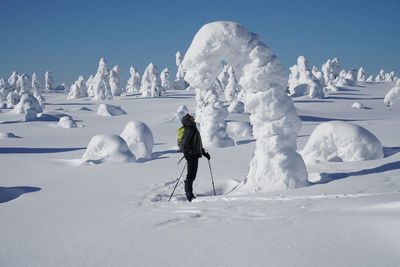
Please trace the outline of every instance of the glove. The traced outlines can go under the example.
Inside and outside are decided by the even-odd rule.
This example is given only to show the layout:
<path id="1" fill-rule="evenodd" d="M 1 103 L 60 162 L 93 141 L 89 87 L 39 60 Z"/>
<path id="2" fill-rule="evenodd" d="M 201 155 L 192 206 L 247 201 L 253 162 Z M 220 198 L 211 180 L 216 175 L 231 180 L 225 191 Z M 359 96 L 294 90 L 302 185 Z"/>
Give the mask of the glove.
<path id="1" fill-rule="evenodd" d="M 210 154 L 206 152 L 204 152 L 203 155 L 205 157 L 209 160 L 210 160 Z"/>

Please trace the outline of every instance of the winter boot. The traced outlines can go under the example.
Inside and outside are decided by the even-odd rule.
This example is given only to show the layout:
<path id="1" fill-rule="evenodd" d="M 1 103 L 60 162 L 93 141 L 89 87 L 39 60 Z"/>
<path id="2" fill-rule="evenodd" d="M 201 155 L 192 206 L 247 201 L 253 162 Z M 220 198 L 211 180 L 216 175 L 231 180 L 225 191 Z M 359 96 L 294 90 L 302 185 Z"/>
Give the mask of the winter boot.
<path id="1" fill-rule="evenodd" d="M 194 193 L 189 192 L 187 193 L 186 194 L 187 200 L 190 202 L 197 197 L 193 194 Z"/>

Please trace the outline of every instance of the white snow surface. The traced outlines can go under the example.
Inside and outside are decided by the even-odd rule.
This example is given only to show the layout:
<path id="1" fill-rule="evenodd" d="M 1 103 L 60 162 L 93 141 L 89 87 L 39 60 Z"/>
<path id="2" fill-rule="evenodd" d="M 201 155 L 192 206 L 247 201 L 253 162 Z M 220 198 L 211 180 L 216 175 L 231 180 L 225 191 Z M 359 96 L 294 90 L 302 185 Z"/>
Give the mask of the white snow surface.
<path id="1" fill-rule="evenodd" d="M 315 128 L 301 153 L 305 161 L 305 162 L 326 161 L 354 161 L 379 159 L 383 157 L 383 152 L 382 145 L 376 136 L 363 127 L 355 124 L 341 121 L 331 121 L 322 123 Z"/>
<path id="2" fill-rule="evenodd" d="M 110 104 L 105 104 L 103 103 L 99 105 L 97 113 L 102 116 L 110 116 L 108 117 L 114 116 L 118 116 L 128 114 L 119 106 L 112 105 Z"/>
<path id="3" fill-rule="evenodd" d="M 186 172 L 182 177 L 173 197 L 167 202 L 186 160 L 177 165 L 182 155 L 176 151 L 176 131 L 182 123 L 168 120 L 180 105 L 186 105 L 191 112 L 196 108 L 195 90 L 172 90 L 164 98 L 144 98 L 133 94 L 108 101 L 112 105 L 123 106 L 129 116 L 102 117 L 96 114 L 96 103 L 84 98 L 68 101 L 66 93 L 42 93 L 46 99 L 46 113 L 58 112 L 70 115 L 85 127 L 70 129 L 52 127 L 57 121 L 22 122 L 23 115 L 0 109 L 0 133 L 13 133 L 17 138 L 4 138 L 0 140 L 0 266 L 255 266 L 372 266 L 400 266 L 400 231 L 400 142 L 396 134 L 400 132 L 400 111 L 395 104 L 390 111 L 383 103 L 383 96 L 395 83 L 369 83 L 359 82 L 359 86 L 329 94 L 325 99 L 294 99 L 294 103 L 301 120 L 301 129 L 297 135 L 297 148 L 302 150 L 314 129 L 321 123 L 332 120 L 346 121 L 362 126 L 375 135 L 383 145 L 384 158 L 365 161 L 308 163 L 307 168 L 311 182 L 310 186 L 288 190 L 239 194 L 231 191 L 246 178 L 256 143 L 253 137 L 238 137 L 230 135 L 237 145 L 224 148 L 210 148 L 211 165 L 217 196 L 214 198 L 208 163 L 204 158 L 199 159 L 199 167 L 193 190 L 198 197 L 191 204 L 185 201 L 183 182 Z M 102 164 L 95 160 L 82 164 L 82 157 L 91 138 L 99 134 L 118 134 L 132 120 L 144 121 L 151 128 L 154 140 L 153 158 L 144 162 L 106 162 Z M 227 116 L 228 129 L 231 122 L 250 122 L 249 113 L 232 113 Z M 357 110 L 350 107 L 357 100 L 370 109 Z"/>
<path id="4" fill-rule="evenodd" d="M 98 134 L 100 135 L 93 136 L 89 143 L 85 152 L 82 157 L 83 160 L 97 163 L 102 162 L 124 162 L 135 161 L 135 156 L 131 152 L 128 147 L 124 139 L 117 135 L 113 134 Z"/>
<path id="5" fill-rule="evenodd" d="M 125 140 L 129 148 L 138 160 L 143 159 L 152 159 L 152 152 L 154 144 L 153 134 L 148 126 L 144 123 L 140 121 L 129 121 L 125 127 L 120 136 Z"/>

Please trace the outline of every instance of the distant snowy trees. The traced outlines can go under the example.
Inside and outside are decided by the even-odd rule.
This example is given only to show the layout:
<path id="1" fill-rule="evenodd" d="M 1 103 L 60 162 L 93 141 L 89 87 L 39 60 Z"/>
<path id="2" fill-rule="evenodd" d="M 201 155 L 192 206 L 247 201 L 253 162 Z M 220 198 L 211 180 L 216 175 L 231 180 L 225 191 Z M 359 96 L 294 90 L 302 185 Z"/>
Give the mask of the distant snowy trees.
<path id="1" fill-rule="evenodd" d="M 52 76 L 52 72 L 50 71 L 46 71 L 45 76 L 45 87 L 46 91 L 49 91 L 54 89 L 54 81 Z"/>
<path id="2" fill-rule="evenodd" d="M 175 56 L 176 56 L 176 64 L 178 68 L 176 75 L 176 78 L 173 83 L 176 90 L 183 90 L 185 89 L 190 85 L 185 81 L 184 76 L 185 78 L 185 73 L 182 65 L 183 57 L 183 56 L 180 51 L 178 51 Z"/>
<path id="3" fill-rule="evenodd" d="M 140 93 L 141 91 L 143 97 L 153 97 L 164 96 L 166 93 L 165 88 L 161 86 L 161 81 L 158 68 L 152 63 L 150 63 L 146 69 L 143 75 L 140 87 Z"/>
<path id="4" fill-rule="evenodd" d="M 300 56 L 297 61 L 297 64 L 289 68 L 291 72 L 289 76 L 289 82 L 288 80 L 289 87 L 289 91 L 291 96 L 301 96 L 306 95 L 311 98 L 319 98 L 324 97 L 323 86 L 318 78 L 315 77 L 312 72 L 308 60 L 304 56 Z"/>
<path id="5" fill-rule="evenodd" d="M 85 79 L 83 76 L 79 76 L 78 80 L 71 86 L 70 91 L 68 95 L 68 99 L 75 99 L 85 97 L 89 96 L 88 95 L 87 88 Z"/>

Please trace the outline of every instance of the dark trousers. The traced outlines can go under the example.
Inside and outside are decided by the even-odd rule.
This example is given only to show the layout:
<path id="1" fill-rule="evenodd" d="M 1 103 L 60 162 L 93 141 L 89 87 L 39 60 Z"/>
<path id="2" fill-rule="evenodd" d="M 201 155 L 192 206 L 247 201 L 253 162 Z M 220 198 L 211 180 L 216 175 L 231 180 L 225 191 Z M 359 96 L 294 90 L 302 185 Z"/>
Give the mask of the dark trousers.
<path id="1" fill-rule="evenodd" d="M 193 193 L 193 181 L 195 180 L 197 172 L 198 166 L 198 157 L 195 157 L 185 156 L 185 158 L 187 161 L 187 174 L 185 182 L 185 192 L 188 193 Z"/>

